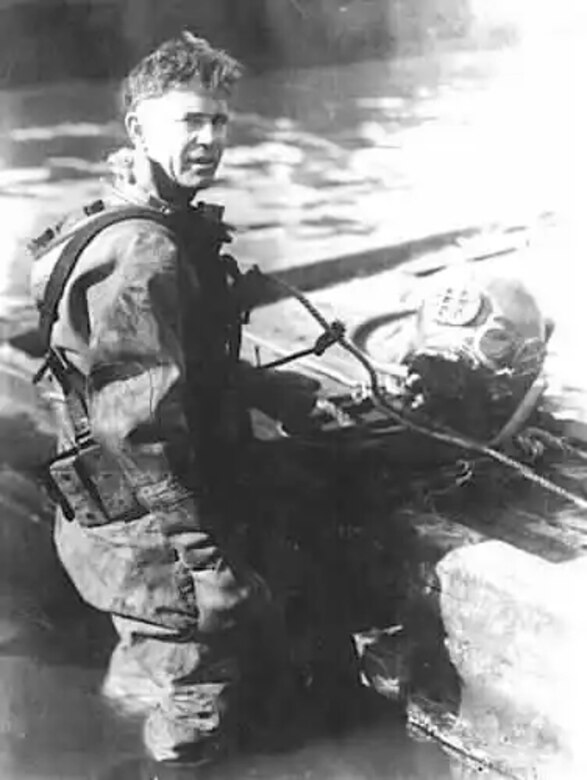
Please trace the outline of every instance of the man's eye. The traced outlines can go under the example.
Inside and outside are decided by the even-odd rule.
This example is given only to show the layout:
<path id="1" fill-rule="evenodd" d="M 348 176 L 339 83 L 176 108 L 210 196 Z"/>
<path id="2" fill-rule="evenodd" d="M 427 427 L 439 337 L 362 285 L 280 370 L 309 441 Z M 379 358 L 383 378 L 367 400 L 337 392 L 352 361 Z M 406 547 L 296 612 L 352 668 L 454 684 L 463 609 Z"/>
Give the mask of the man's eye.
<path id="1" fill-rule="evenodd" d="M 225 127 L 228 123 L 228 116 L 224 114 L 217 114 L 212 117 L 212 122 L 213 126 L 218 128 Z"/>
<path id="2" fill-rule="evenodd" d="M 186 116 L 188 117 L 183 117 L 181 121 L 188 127 L 191 129 L 199 129 L 204 126 L 206 120 L 202 117 L 198 117 Z"/>
<path id="3" fill-rule="evenodd" d="M 180 121 L 191 131 L 196 131 L 200 130 L 210 123 L 214 129 L 220 129 L 225 127 L 228 122 L 228 117 L 224 114 L 218 114 L 211 116 L 207 115 L 203 116 L 198 115 L 181 117 Z"/>

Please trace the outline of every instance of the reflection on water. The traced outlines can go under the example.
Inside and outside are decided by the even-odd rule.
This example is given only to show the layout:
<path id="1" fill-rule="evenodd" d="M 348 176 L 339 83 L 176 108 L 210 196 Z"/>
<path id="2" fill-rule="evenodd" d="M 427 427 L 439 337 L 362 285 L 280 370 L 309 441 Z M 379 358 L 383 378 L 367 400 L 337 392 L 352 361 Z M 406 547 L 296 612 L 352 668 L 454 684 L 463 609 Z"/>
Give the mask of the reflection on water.
<path id="1" fill-rule="evenodd" d="M 280 72 L 246 80 L 237 96 L 231 148 L 226 157 L 221 179 L 210 195 L 226 203 L 229 220 L 239 228 L 238 256 L 278 267 L 373 244 L 383 244 L 472 224 L 529 221 L 539 212 L 557 205 L 566 174 L 564 133 L 568 123 L 565 85 L 556 93 L 548 92 L 549 110 L 546 116 L 532 70 L 518 52 L 440 54 L 396 62 L 374 62 L 342 67 Z M 0 95 L 2 139 L 0 143 L 0 195 L 4 207 L 16 216 L 15 232 L 23 232 L 40 213 L 55 214 L 68 202 L 96 196 L 105 154 L 120 143 L 113 86 L 76 84 Z M 553 66 L 546 81 L 541 75 L 542 89 L 562 83 Z M 547 132 L 550 155 L 541 154 Z M 538 152 L 541 176 L 535 176 Z"/>

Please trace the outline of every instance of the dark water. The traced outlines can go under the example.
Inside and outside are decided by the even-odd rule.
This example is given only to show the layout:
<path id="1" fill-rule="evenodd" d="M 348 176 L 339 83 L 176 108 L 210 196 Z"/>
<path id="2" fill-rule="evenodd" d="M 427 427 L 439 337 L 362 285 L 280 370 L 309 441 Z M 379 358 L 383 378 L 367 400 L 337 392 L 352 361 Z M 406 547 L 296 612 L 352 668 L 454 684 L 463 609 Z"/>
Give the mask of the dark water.
<path id="1" fill-rule="evenodd" d="M 544 164 L 541 182 L 528 186 L 520 127 L 512 136 L 512 112 L 504 119 L 504 106 L 523 116 L 533 91 L 521 80 L 518 55 L 507 52 L 447 55 L 396 62 L 365 63 L 348 67 L 282 72 L 246 82 L 237 98 L 232 147 L 212 196 L 226 203 L 228 219 L 239 228 L 236 249 L 241 259 L 259 261 L 267 267 L 299 266 L 314 258 L 473 224 L 520 222 L 557 203 L 556 158 Z M 16 433 L 15 446 L 2 451 L 0 511 L 2 523 L 0 590 L 0 780 L 87 779 L 141 753 L 136 725 L 114 716 L 97 694 L 112 637 L 106 625 L 76 600 L 56 567 L 46 527 L 30 520 L 42 512 L 36 485 L 22 476 L 23 458 L 34 460 L 44 445 L 43 436 L 23 433 L 35 401 L 22 396 L 23 385 L 2 382 L 0 397 L 2 431 L 14 430 L 15 414 L 24 413 L 22 435 Z M 9 317 L 13 304 L 25 295 L 27 266 L 13 248 L 35 227 L 68 207 L 98 195 L 104 156 L 121 143 L 112 87 L 80 83 L 0 94 L 0 205 L 4 211 L 0 276 L 0 316 Z M 326 780 L 442 780 L 461 775 L 436 745 L 412 740 L 392 715 L 375 725 L 335 740 L 321 739 L 286 756 L 254 756 L 226 769 L 223 777 Z M 33 366 L 19 366 L 24 377 Z M 502 187 L 506 168 L 509 186 Z"/>
<path id="2" fill-rule="evenodd" d="M 23 655 L 3 658 L 0 663 L 3 696 L 1 710 L 4 722 L 0 776 L 8 780 L 80 780 L 84 778 L 133 778 L 131 767 L 141 752 L 138 728 L 107 711 L 96 695 L 100 680 L 100 669 L 90 669 L 80 661 L 76 664 L 67 663 L 65 649 L 61 658 L 56 658 L 52 664 L 46 660 Z M 420 743 L 407 737 L 399 723 L 391 719 L 382 719 L 378 725 L 357 729 L 343 738 L 311 740 L 306 746 L 282 755 L 258 755 L 241 757 L 210 775 L 215 780 L 257 779 L 290 780 L 440 780 L 452 777 L 447 757 L 432 743 Z"/>

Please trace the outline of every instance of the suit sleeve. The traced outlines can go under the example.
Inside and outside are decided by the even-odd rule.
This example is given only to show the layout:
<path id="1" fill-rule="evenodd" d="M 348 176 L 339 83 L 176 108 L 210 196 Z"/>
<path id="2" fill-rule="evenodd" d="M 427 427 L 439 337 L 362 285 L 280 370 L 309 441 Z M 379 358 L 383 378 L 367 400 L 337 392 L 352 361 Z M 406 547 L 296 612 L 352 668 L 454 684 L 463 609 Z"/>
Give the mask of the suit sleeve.
<path id="1" fill-rule="evenodd" d="M 95 438 L 124 464 L 142 504 L 160 516 L 166 538 L 176 551 L 179 559 L 195 575 L 201 611 L 213 628 L 251 596 L 251 580 L 242 567 L 228 561 L 216 537 L 214 519 L 204 500 L 183 401 L 186 381 L 186 366 L 181 344 L 178 249 L 172 238 L 163 228 L 126 224 L 110 228 L 114 261 L 109 273 L 88 288 L 86 297 L 89 328 L 88 398 L 91 424 Z"/>
<path id="2" fill-rule="evenodd" d="M 239 364 L 239 373 L 245 404 L 250 408 L 258 409 L 274 419 L 283 422 L 305 418 L 310 416 L 316 405 L 321 387 L 320 382 L 295 371 L 274 370 L 257 368 L 242 360 Z"/>

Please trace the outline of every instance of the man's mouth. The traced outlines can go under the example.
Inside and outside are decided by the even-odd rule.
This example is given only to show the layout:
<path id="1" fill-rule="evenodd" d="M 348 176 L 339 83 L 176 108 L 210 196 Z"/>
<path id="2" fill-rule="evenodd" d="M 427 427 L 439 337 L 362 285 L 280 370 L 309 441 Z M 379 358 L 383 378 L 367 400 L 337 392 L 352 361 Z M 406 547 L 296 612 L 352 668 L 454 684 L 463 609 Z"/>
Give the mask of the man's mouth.
<path id="1" fill-rule="evenodd" d="M 188 160 L 190 166 L 194 167 L 207 168 L 211 168 L 216 166 L 216 160 L 213 158 L 192 158 Z"/>

